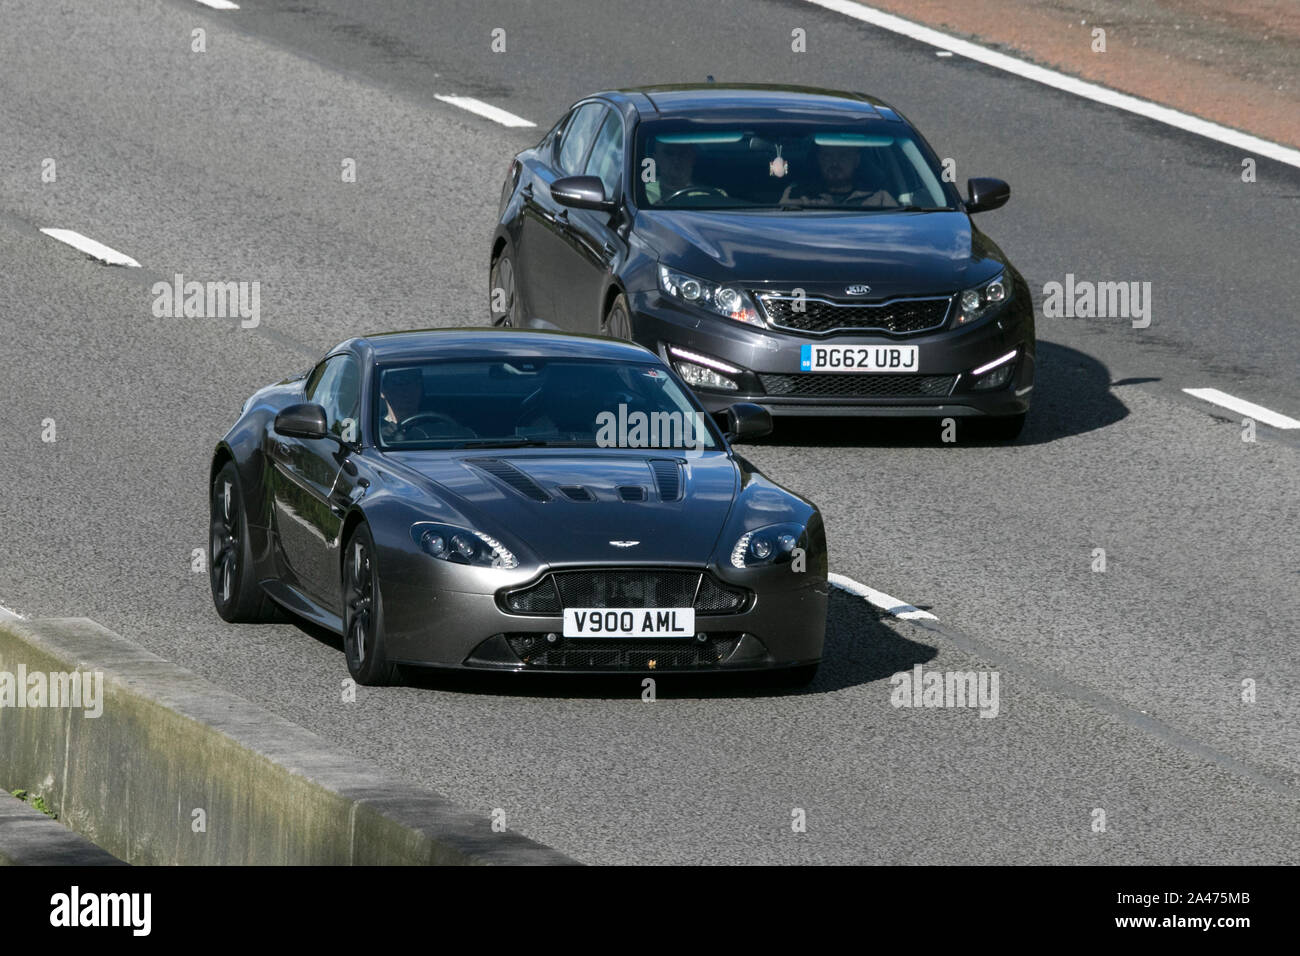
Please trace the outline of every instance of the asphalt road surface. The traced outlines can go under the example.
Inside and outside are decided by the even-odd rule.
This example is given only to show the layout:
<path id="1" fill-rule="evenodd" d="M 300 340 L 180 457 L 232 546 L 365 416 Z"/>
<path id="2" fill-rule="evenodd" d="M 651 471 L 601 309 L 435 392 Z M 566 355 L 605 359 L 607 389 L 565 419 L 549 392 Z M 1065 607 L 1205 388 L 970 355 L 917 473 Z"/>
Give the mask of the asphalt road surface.
<path id="1" fill-rule="evenodd" d="M 354 752 L 483 813 L 503 808 L 508 826 L 587 862 L 1290 863 L 1300 852 L 1300 571 L 1297 434 L 1259 425 L 1256 442 L 1243 441 L 1242 417 L 1182 393 L 1206 386 L 1300 417 L 1297 341 L 1300 170 L 1260 159 L 1255 183 L 1243 183 L 1238 150 L 1034 84 L 800 2 L 686 3 L 250 0 L 224 13 L 188 0 L 7 0 L 0 24 L 0 441 L 0 604 L 28 616 L 87 616 Z M 360 331 L 486 323 L 488 242 L 506 164 L 586 91 L 623 85 L 701 80 L 710 73 L 722 80 L 788 82 L 872 91 L 905 111 L 959 176 L 998 175 L 1013 184 L 1011 204 L 980 219 L 1036 289 L 1066 278 L 1151 282 L 1153 314 L 1147 330 L 1120 319 L 1041 319 L 1038 386 L 1027 430 L 1015 446 L 941 443 L 937 427 L 849 422 L 790 423 L 746 454 L 773 478 L 818 502 L 826 515 L 833 571 L 932 612 L 938 620 L 902 620 L 842 591 L 833 596 L 826 662 L 814 685 L 798 694 L 661 679 L 657 701 L 643 701 L 639 681 L 527 684 L 439 679 L 340 698 L 346 670 L 339 642 L 291 625 L 229 626 L 218 620 L 191 552 L 205 547 L 208 455 L 252 389 L 307 366 L 329 346 Z M 155 318 L 151 285 L 180 273 L 187 279 L 260 282 L 260 321 Z M 892 673 L 922 669 L 998 673 L 999 711 L 892 706 Z M 70 228 L 135 258 L 141 269 L 103 266 L 39 229 Z M 538 124 L 510 129 L 434 97 L 472 96 Z M 793 28 L 807 30 L 807 53 L 791 52 Z M 505 29 L 506 52 L 491 51 L 493 28 Z"/>

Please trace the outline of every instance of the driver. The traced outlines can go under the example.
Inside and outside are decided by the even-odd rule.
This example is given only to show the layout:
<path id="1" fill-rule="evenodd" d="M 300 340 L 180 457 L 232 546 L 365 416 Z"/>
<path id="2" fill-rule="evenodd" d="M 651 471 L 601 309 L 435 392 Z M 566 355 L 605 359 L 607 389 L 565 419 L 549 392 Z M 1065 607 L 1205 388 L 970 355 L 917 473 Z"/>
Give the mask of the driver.
<path id="1" fill-rule="evenodd" d="M 419 368 L 392 369 L 384 373 L 381 384 L 380 399 L 384 413 L 381 422 L 381 431 L 385 441 L 394 438 L 400 430 L 400 423 L 419 412 L 423 399 L 423 374 Z"/>
<path id="2" fill-rule="evenodd" d="M 644 184 L 648 203 L 657 204 L 683 189 L 691 185 L 697 154 L 694 144 L 656 141 L 655 158 L 655 179 Z"/>
<path id="3" fill-rule="evenodd" d="M 861 164 L 862 152 L 858 147 L 816 145 L 815 150 L 820 182 L 812 184 L 791 184 L 779 199 L 780 204 L 793 203 L 833 206 L 850 205 L 868 207 L 883 207 L 897 204 L 893 196 L 885 189 L 873 191 L 857 188 L 856 175 Z"/>

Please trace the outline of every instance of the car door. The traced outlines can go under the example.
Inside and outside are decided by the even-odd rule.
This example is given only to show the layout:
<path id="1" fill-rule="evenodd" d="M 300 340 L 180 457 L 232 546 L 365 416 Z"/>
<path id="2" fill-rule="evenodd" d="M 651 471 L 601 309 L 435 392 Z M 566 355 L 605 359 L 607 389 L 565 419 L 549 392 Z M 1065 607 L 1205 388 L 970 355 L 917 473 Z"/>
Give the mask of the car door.
<path id="1" fill-rule="evenodd" d="M 616 228 L 622 212 L 613 213 L 597 210 L 569 209 L 566 249 L 568 261 L 559 272 L 568 277 L 556 306 L 566 315 L 565 327 L 594 334 L 600 333 L 603 317 L 603 297 L 609 276 L 615 264 L 627 251 L 626 241 Z M 621 203 L 624 171 L 624 120 L 616 110 L 610 109 L 606 114 L 587 159 L 583 174 L 601 179 L 606 197 Z"/>
<path id="2" fill-rule="evenodd" d="M 340 608 L 338 537 L 350 487 L 338 441 L 331 438 L 311 439 L 293 438 L 276 434 L 272 448 L 275 524 L 283 559 L 289 567 L 292 581 L 305 595 L 337 614 Z M 359 360 L 349 353 L 328 357 L 321 374 L 308 384 L 306 400 L 322 405 L 331 434 L 353 443 L 359 438 L 359 415 L 361 388 L 361 370 Z"/>
<path id="3" fill-rule="evenodd" d="M 517 279 L 529 313 L 526 318 L 538 317 L 562 328 L 570 328 L 567 308 L 558 308 L 557 303 L 568 298 L 565 292 L 568 278 L 558 270 L 572 267 L 572 257 L 567 253 L 569 222 L 572 210 L 557 203 L 550 194 L 550 186 L 557 178 L 583 174 L 589 152 L 607 108 L 602 102 L 589 102 L 576 107 L 556 139 L 536 166 L 534 177 L 525 185 L 518 255 L 519 266 Z"/>

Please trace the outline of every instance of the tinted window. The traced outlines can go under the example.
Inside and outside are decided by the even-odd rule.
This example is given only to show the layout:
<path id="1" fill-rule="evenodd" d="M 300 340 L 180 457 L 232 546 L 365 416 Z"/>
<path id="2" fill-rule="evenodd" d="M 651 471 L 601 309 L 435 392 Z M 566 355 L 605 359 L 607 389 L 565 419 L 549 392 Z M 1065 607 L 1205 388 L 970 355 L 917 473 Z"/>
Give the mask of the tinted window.
<path id="1" fill-rule="evenodd" d="M 598 134 L 585 170 L 586 175 L 595 176 L 601 179 L 606 197 L 611 199 L 616 196 L 620 185 L 623 162 L 623 130 L 621 118 L 615 111 L 610 110 Z"/>
<path id="2" fill-rule="evenodd" d="M 380 367 L 376 375 L 376 422 L 379 446 L 389 448 L 508 447 L 514 443 L 588 447 L 719 448 L 706 414 L 700 410 L 661 365 L 578 359 L 522 359 L 437 361 Z"/>
<path id="3" fill-rule="evenodd" d="M 566 175 L 579 175 L 582 171 L 582 166 L 606 108 L 601 103 L 585 104 L 576 111 L 562 136 L 558 164 L 561 171 Z"/>

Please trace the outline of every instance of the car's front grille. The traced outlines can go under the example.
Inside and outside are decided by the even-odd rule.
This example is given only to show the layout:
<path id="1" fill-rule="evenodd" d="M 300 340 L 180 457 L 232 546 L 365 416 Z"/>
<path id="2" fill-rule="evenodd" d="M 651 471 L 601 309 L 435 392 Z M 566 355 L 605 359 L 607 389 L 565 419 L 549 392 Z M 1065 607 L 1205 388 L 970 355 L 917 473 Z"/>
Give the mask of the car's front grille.
<path id="1" fill-rule="evenodd" d="M 629 569 L 608 571 L 580 571 L 558 572 L 555 576 L 563 607 L 588 608 L 680 608 L 692 606 L 701 575 L 699 571 L 653 570 Z"/>
<path id="2" fill-rule="evenodd" d="M 887 397 L 906 398 L 941 397 L 950 394 L 956 379 L 956 375 L 916 375 L 889 373 L 805 373 L 801 374 L 760 374 L 761 385 L 768 396 L 795 397 Z"/>
<path id="3" fill-rule="evenodd" d="M 945 324 L 951 303 L 951 296 L 928 298 L 905 298 L 876 303 L 836 300 L 767 292 L 755 292 L 756 297 L 771 324 L 777 328 L 806 333 L 825 334 L 837 331 L 876 331 L 900 335 L 917 333 L 939 328 Z"/>
<path id="4" fill-rule="evenodd" d="M 742 633 L 715 633 L 702 642 L 694 637 L 683 639 L 569 639 L 557 637 L 555 642 L 548 641 L 543 633 L 506 633 L 506 638 L 513 652 L 528 666 L 547 669 L 659 671 L 714 667 L 722 663 L 735 651 L 741 640 Z"/>
<path id="5" fill-rule="evenodd" d="M 730 613 L 742 610 L 749 599 L 745 590 L 727 585 L 700 571 L 646 568 L 554 571 L 531 586 L 504 593 L 503 602 L 506 611 L 522 614 L 558 614 L 565 608 L 693 608 L 700 614 Z"/>

